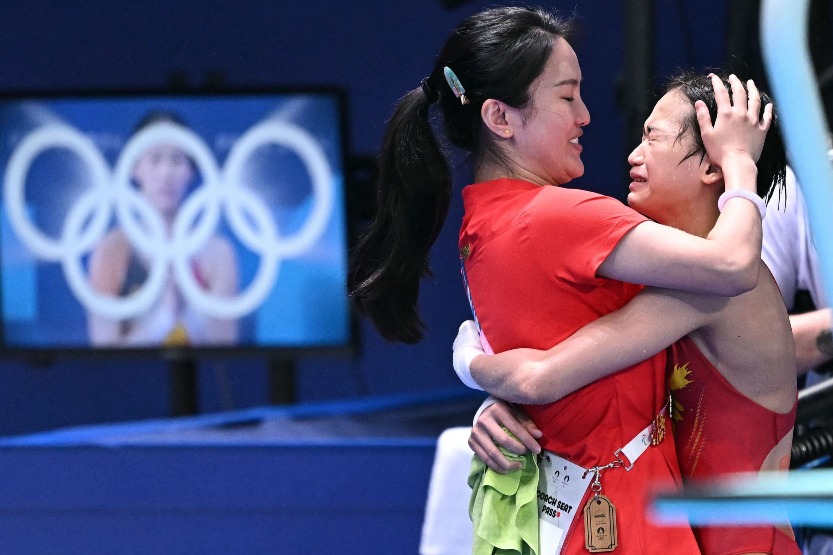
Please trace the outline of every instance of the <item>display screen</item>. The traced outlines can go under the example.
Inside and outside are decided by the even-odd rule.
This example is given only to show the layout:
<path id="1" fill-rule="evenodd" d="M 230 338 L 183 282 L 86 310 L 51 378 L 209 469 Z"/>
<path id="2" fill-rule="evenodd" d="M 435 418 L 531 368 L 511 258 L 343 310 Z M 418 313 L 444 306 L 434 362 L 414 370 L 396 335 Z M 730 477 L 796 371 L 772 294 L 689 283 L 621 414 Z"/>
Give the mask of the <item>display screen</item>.
<path id="1" fill-rule="evenodd" d="M 347 229 L 344 177 L 344 99 L 337 91 L 272 91 L 199 95 L 98 95 L 17 97 L 0 99 L 0 165 L 3 189 L 0 234 L 0 300 L 2 308 L 2 347 L 7 351 L 162 349 L 309 349 L 346 347 L 352 343 L 350 310 L 346 293 Z"/>

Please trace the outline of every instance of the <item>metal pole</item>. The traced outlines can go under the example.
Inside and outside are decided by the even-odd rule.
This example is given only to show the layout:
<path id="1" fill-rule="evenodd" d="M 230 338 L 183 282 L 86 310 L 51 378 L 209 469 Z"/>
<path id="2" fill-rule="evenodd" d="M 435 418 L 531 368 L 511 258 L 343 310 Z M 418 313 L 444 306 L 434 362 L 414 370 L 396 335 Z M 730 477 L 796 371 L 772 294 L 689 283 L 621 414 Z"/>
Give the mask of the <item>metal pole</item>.
<path id="1" fill-rule="evenodd" d="M 763 0 L 761 14 L 761 32 L 762 52 L 781 119 L 781 125 L 791 164 L 806 199 L 813 240 L 818 250 L 826 296 L 833 301 L 833 168 L 828 158 L 829 132 L 809 51 L 807 31 L 810 0 Z"/>

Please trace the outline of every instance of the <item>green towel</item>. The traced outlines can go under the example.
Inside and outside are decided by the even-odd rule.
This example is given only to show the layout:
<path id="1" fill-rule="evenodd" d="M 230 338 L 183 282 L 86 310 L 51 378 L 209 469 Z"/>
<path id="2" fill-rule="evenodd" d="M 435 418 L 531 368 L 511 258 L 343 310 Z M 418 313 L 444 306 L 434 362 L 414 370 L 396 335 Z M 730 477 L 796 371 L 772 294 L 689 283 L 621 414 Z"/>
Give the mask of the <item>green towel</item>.
<path id="1" fill-rule="evenodd" d="M 522 456 L 500 449 L 509 460 L 520 461 L 524 464 L 521 469 L 504 474 L 498 473 L 488 468 L 484 462 L 476 456 L 473 457 L 468 479 L 468 483 L 472 490 L 469 506 L 469 512 L 474 528 L 473 555 L 537 555 L 539 551 L 538 512 L 537 503 L 538 469 L 536 455 L 530 452 Z"/>

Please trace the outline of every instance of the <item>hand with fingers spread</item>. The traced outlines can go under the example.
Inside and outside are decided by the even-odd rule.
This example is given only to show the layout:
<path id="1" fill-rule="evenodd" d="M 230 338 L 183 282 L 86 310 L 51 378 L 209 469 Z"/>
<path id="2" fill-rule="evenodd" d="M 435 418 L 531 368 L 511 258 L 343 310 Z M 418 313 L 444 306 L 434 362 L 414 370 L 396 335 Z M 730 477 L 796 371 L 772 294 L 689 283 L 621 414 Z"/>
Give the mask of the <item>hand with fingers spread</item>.
<path id="1" fill-rule="evenodd" d="M 476 455 L 481 459 L 493 470 L 500 473 L 504 473 L 521 468 L 521 463 L 517 461 L 511 461 L 501 452 L 500 446 L 511 453 L 522 455 L 529 451 L 538 454 L 541 449 L 537 441 L 543 434 L 526 414 L 503 401 L 498 401 L 485 409 L 475 422 L 468 443 Z"/>
<path id="2" fill-rule="evenodd" d="M 717 114 L 713 122 L 706 104 L 700 99 L 694 104 L 703 142 L 711 162 L 722 170 L 725 174 L 728 166 L 737 163 L 747 165 L 750 160 L 754 165 L 760 157 L 766 135 L 773 118 L 773 105 L 768 103 L 761 114 L 761 96 L 753 81 L 748 80 L 746 89 L 736 75 L 730 75 L 728 80 L 731 88 L 731 97 L 720 77 L 712 74 L 711 77 L 717 109 Z"/>

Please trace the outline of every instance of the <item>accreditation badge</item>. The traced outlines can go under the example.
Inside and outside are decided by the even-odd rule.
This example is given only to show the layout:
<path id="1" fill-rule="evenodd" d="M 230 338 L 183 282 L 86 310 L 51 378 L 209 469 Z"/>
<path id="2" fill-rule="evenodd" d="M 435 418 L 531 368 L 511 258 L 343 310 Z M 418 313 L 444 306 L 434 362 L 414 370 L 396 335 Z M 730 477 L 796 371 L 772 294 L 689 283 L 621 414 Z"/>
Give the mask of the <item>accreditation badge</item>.
<path id="1" fill-rule="evenodd" d="M 537 496 L 539 519 L 539 533 L 540 555 L 556 555 L 560 554 L 568 531 L 573 524 L 575 515 L 581 512 L 580 504 L 590 484 L 593 473 L 549 451 L 542 451 L 539 463 L 539 480 Z"/>

